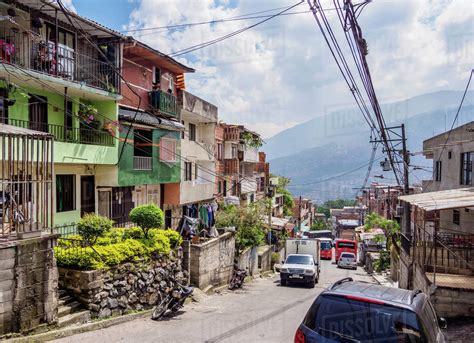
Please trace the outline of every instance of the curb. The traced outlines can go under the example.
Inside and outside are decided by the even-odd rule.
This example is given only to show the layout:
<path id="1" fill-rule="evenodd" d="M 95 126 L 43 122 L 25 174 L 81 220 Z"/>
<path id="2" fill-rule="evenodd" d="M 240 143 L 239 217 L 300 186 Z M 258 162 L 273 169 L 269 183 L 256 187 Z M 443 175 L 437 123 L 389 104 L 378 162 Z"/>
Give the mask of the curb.
<path id="1" fill-rule="evenodd" d="M 153 309 L 121 316 L 88 323 L 78 326 L 68 327 L 47 332 L 35 335 L 28 336 L 9 339 L 8 342 L 42 342 L 66 337 L 81 333 L 97 330 L 124 323 L 136 319 L 150 317 L 153 311 Z"/>

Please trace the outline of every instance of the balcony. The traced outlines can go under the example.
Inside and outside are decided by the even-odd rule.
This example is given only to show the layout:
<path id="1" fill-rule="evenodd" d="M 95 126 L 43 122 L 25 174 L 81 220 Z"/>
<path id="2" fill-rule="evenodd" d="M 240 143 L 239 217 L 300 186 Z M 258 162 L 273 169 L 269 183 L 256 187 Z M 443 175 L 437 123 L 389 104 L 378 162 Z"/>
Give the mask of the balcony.
<path id="1" fill-rule="evenodd" d="M 150 103 L 153 108 L 166 115 L 174 117 L 177 117 L 177 109 L 176 98 L 174 95 L 164 92 L 160 90 L 155 90 L 150 92 L 149 91 L 150 99 Z"/>
<path id="2" fill-rule="evenodd" d="M 218 110 L 216 106 L 188 92 L 184 91 L 180 91 L 178 94 L 179 104 L 183 110 L 199 116 L 199 121 L 204 122 L 217 122 L 218 114 Z"/>
<path id="3" fill-rule="evenodd" d="M 134 156 L 133 163 L 133 169 L 136 170 L 144 171 L 148 171 L 152 170 L 152 157 Z"/>
<path id="4" fill-rule="evenodd" d="M 0 25 L 0 62 L 35 71 L 40 73 L 100 89 L 112 93 L 120 93 L 119 89 L 120 81 L 118 73 L 115 70 L 113 63 L 106 62 L 85 54 L 80 53 L 69 46 L 61 44 L 56 45 L 53 41 L 33 40 L 30 35 L 20 31 L 16 28 L 8 28 Z"/>
<path id="5" fill-rule="evenodd" d="M 241 193 L 243 194 L 257 192 L 257 182 L 255 178 L 244 178 L 241 182 Z"/>
<path id="6" fill-rule="evenodd" d="M 108 146 L 115 146 L 115 137 L 112 136 L 109 131 L 104 131 L 97 129 L 97 130 L 85 128 L 76 128 L 66 127 L 62 125 L 51 124 L 39 122 L 33 122 L 21 120 L 4 118 L 0 117 L 0 123 L 5 123 L 13 126 L 30 129 L 38 131 L 50 133 L 55 137 L 55 141 L 68 143 L 85 144 Z"/>
<path id="7" fill-rule="evenodd" d="M 243 144 L 240 144 L 239 149 L 239 158 L 241 162 L 252 163 L 259 163 L 259 159 L 258 150 L 257 148 L 248 147 Z"/>
<path id="8" fill-rule="evenodd" d="M 240 141 L 240 137 L 241 129 L 238 127 L 225 127 L 224 132 L 224 140 L 229 141 Z"/>

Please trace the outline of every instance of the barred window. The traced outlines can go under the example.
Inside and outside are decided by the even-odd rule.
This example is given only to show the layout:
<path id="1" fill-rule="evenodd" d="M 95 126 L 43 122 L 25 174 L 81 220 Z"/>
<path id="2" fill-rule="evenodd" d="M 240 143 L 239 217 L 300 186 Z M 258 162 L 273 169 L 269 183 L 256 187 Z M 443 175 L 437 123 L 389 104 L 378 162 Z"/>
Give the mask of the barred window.
<path id="1" fill-rule="evenodd" d="M 176 139 L 168 138 L 161 138 L 160 143 L 160 161 L 167 162 L 176 162 L 177 160 L 177 156 L 176 158 L 177 153 L 176 148 L 177 150 L 177 141 Z"/>

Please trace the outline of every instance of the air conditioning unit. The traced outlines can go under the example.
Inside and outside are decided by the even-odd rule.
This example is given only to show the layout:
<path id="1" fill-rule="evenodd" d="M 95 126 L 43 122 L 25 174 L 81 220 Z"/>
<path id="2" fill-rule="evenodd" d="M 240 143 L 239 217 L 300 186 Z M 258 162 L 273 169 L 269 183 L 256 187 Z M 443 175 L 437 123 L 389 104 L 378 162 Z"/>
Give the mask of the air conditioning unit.
<path id="1" fill-rule="evenodd" d="M 400 217 L 402 216 L 404 211 L 404 207 L 399 205 L 396 206 L 395 217 Z"/>

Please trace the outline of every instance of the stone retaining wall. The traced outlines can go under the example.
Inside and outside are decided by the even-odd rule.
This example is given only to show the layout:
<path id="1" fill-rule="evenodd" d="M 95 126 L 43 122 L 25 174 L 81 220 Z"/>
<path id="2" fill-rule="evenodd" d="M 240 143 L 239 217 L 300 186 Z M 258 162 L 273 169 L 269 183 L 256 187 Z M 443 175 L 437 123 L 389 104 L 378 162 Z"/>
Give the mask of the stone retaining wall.
<path id="1" fill-rule="evenodd" d="M 58 276 L 53 249 L 57 239 L 57 235 L 47 235 L 42 237 L 4 242 L 0 243 L 0 335 L 12 332 L 28 332 L 43 323 L 56 323 L 58 318 L 57 310 L 58 304 Z"/>
<path id="2" fill-rule="evenodd" d="M 258 267 L 262 272 L 271 270 L 271 261 L 272 247 L 270 246 L 261 246 L 260 248 L 259 246 L 257 250 L 258 254 Z"/>
<path id="3" fill-rule="evenodd" d="M 175 285 L 173 279 L 181 283 L 186 283 L 187 273 L 182 271 L 182 252 L 178 256 L 162 257 L 147 262 L 127 263 L 106 270 L 81 271 L 64 268 L 59 268 L 59 281 L 60 287 L 67 290 L 90 310 L 92 317 L 107 317 L 113 315 L 122 315 L 128 311 L 149 309 L 155 306 L 163 294 L 171 292 Z"/>

